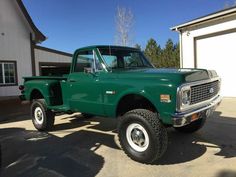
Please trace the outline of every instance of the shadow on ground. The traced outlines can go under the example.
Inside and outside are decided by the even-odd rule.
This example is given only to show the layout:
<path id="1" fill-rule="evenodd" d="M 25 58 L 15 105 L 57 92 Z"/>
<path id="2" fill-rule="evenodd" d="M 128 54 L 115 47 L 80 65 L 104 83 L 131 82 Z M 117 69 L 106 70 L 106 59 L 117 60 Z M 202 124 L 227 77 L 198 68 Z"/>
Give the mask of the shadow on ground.
<path id="1" fill-rule="evenodd" d="M 69 122 L 63 124 L 59 124 L 54 126 L 53 131 L 57 130 L 59 131 L 68 129 L 75 128 L 82 126 L 88 125 L 92 122 L 98 122 L 91 126 L 94 129 L 106 132 L 109 131 L 116 132 L 117 125 L 117 121 L 116 119 L 104 118 L 99 117 L 89 118 L 85 118 L 80 114 L 78 115 L 74 115 L 68 116 L 62 119 L 69 119 Z"/>
<path id="2" fill-rule="evenodd" d="M 68 116 L 69 123 L 55 125 L 54 131 L 58 132 L 82 126 L 86 126 L 87 128 L 79 131 L 75 131 L 68 135 L 62 138 L 57 137 L 50 133 L 46 133 L 16 128 L 10 129 L 8 128 L 0 130 L 0 141 L 2 145 L 2 175 L 5 176 L 60 176 L 95 176 L 102 168 L 105 162 L 103 157 L 97 154 L 96 151 L 102 145 L 115 149 L 120 150 L 114 141 L 114 134 L 106 134 L 106 132 L 115 132 L 117 122 L 113 119 L 98 118 L 86 119 L 79 116 Z M 236 118 L 226 117 L 221 116 L 221 112 L 215 112 L 213 116 L 207 120 L 206 124 L 203 129 L 193 134 L 185 134 L 179 133 L 170 128 L 169 132 L 169 142 L 168 149 L 164 156 L 155 165 L 168 165 L 189 162 L 204 155 L 208 148 L 217 148 L 215 156 L 221 156 L 225 158 L 229 158 L 236 157 L 236 128 Z M 218 177 L 223 177 L 226 172 L 222 172 Z M 104 133 L 98 133 L 90 130 L 98 130 Z M 116 163 L 124 163 L 118 159 Z M 93 125 L 92 122 L 98 122 Z"/>
<path id="3" fill-rule="evenodd" d="M 206 122 L 206 123 L 202 129 L 192 134 L 188 134 L 180 133 L 171 129 L 169 132 L 169 142 L 167 151 L 163 157 L 156 163 L 160 165 L 176 164 L 190 161 L 198 158 L 204 154 L 208 148 L 217 148 L 219 152 L 214 155 L 222 156 L 225 158 L 229 158 L 236 157 L 236 136 L 235 138 L 236 131 L 235 126 L 236 128 L 236 118 L 228 117 L 221 116 L 221 112 L 215 112 Z"/>
<path id="4" fill-rule="evenodd" d="M 227 170 L 223 170 L 219 172 L 218 173 L 216 176 L 217 177 L 236 177 L 236 171 Z"/>
<path id="5" fill-rule="evenodd" d="M 30 104 L 28 103 L 23 104 L 18 97 L 13 99 L 5 100 L 1 100 L 0 103 L 0 123 L 4 123 L 15 122 L 29 119 L 30 111 Z"/>
<path id="6" fill-rule="evenodd" d="M 112 136 L 108 136 L 104 134 L 99 134 L 82 130 L 61 138 L 59 138 L 49 133 L 46 133 L 34 131 L 28 131 L 23 129 L 13 128 L 11 129 L 1 129 L 0 131 L 2 147 L 2 168 L 1 172 L 2 176 L 20 176 L 24 177 L 31 176 L 71 176 L 69 177 L 78 176 L 89 177 L 97 174 L 103 166 L 104 162 L 104 158 L 94 152 L 103 144 L 112 148 L 117 148 Z"/>

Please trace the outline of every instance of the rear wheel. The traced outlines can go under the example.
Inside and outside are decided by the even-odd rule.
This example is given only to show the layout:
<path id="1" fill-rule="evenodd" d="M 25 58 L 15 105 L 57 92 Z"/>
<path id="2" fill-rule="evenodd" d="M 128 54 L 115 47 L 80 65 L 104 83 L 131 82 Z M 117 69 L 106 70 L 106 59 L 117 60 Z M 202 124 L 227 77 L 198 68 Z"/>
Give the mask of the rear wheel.
<path id="1" fill-rule="evenodd" d="M 183 133 L 193 133 L 197 131 L 202 128 L 205 123 L 206 119 L 206 117 L 204 117 L 202 118 L 197 120 L 189 124 L 182 127 L 175 127 L 176 130 Z"/>
<path id="2" fill-rule="evenodd" d="M 36 99 L 38 100 L 34 100 L 31 106 L 31 113 L 32 121 L 34 125 L 35 128 L 40 131 L 44 131 L 52 129 L 53 125 L 54 125 L 55 115 L 51 110 L 47 109 L 46 104 L 44 99 Z"/>
<path id="3" fill-rule="evenodd" d="M 164 127 L 156 114 L 148 110 L 142 109 L 136 109 L 126 113 L 121 119 L 119 125 L 119 138 L 121 146 L 125 152 L 130 158 L 139 162 L 146 163 L 152 163 L 158 159 L 163 155 L 167 148 L 168 137 L 167 136 L 167 131 Z"/>

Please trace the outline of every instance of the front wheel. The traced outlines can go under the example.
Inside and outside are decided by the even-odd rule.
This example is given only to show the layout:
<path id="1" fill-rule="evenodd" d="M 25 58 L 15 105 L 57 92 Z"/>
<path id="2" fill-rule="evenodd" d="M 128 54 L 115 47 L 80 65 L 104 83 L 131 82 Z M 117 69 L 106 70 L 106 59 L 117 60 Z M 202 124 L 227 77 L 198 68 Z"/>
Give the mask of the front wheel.
<path id="1" fill-rule="evenodd" d="M 38 100 L 34 100 L 31 106 L 31 113 L 32 121 L 34 125 L 35 128 L 40 131 L 44 131 L 52 129 L 53 125 L 54 125 L 55 115 L 51 110 L 47 109 L 46 104 L 44 99 L 36 99 Z"/>
<path id="2" fill-rule="evenodd" d="M 167 148 L 168 137 L 167 136 L 167 131 L 156 114 L 148 110 L 142 109 L 136 109 L 126 113 L 121 119 L 119 123 L 118 133 L 121 146 L 127 155 L 132 159 L 139 162 L 144 163 L 152 163 L 158 159 L 163 155 Z"/>

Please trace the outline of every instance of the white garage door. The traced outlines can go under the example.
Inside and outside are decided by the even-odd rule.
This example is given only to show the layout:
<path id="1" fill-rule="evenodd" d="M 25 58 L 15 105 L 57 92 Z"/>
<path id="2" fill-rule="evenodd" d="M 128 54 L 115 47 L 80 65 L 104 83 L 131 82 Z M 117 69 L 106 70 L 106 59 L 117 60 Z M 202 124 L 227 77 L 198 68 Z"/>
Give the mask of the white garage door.
<path id="1" fill-rule="evenodd" d="M 232 32 L 234 33 L 225 34 L 207 38 L 202 39 L 198 39 L 196 42 L 196 53 L 197 67 L 200 68 L 204 68 L 214 70 L 216 70 L 218 74 L 222 79 L 221 95 L 227 97 L 236 97 L 236 42 L 236 32 Z"/>

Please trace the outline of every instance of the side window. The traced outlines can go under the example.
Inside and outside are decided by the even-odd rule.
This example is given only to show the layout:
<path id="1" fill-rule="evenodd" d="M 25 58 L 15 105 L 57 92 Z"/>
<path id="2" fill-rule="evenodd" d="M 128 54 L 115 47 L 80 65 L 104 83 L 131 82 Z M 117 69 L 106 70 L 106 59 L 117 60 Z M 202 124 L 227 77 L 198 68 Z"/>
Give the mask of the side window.
<path id="1" fill-rule="evenodd" d="M 94 59 L 93 52 L 92 50 L 87 50 L 89 51 L 83 51 L 79 52 L 78 56 L 77 57 L 77 61 L 74 72 L 85 72 L 83 71 L 87 68 L 88 70 L 89 68 L 92 69 L 93 67 L 93 63 Z"/>
<path id="2" fill-rule="evenodd" d="M 97 56 L 95 51 L 91 50 L 86 50 L 88 51 L 83 51 L 79 52 L 78 56 L 77 57 L 77 61 L 74 72 L 84 72 L 86 69 L 89 70 L 99 71 L 102 70 L 103 67 L 99 61 L 98 57 Z"/>

